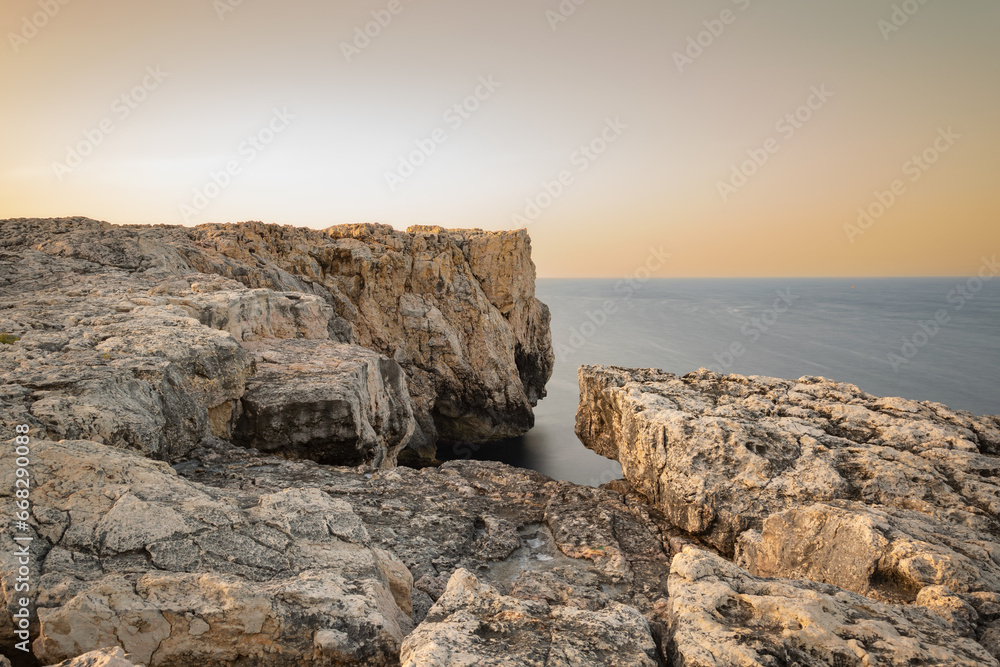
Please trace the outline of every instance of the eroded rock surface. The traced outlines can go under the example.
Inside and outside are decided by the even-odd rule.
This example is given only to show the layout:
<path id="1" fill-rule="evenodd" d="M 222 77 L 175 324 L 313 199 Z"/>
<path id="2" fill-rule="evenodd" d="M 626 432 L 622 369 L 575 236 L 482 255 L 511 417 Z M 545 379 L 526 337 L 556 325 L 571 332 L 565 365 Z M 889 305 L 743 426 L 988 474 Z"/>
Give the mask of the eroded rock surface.
<path id="1" fill-rule="evenodd" d="M 109 646 L 122 646 L 135 661 L 151 667 L 210 666 L 246 664 L 275 665 L 391 665 L 397 662 L 400 642 L 412 627 L 411 575 L 397 557 L 373 543 L 363 523 L 348 503 L 316 488 L 291 488 L 269 493 L 247 493 L 198 485 L 182 478 L 166 464 L 88 441 L 37 442 L 32 446 L 34 540 L 29 565 L 37 583 L 33 650 L 45 665 Z M 12 628 L 15 545 L 8 531 L 0 535 L 0 566 L 4 595 L 0 627 Z M 13 466 L 0 467 L 0 502 L 9 503 L 14 476 Z M 5 649 L 14 645 L 8 636 L 0 637 Z"/>
<path id="2" fill-rule="evenodd" d="M 979 644 L 956 633 L 951 625 L 931 611 L 918 606 L 886 605 L 833 586 L 800 580 L 794 581 L 757 578 L 715 554 L 689 547 L 674 558 L 669 583 L 669 613 L 671 629 L 671 655 L 675 664 L 684 667 L 775 667 L 791 665 L 802 667 L 838 667 L 934 665 L 944 667 L 996 667 L 999 663 Z"/>
<path id="3" fill-rule="evenodd" d="M 995 456 L 1000 438 L 995 421 L 935 404 L 872 396 L 851 385 L 808 377 L 795 381 L 718 374 L 705 370 L 679 377 L 659 371 L 583 366 L 577 432 L 588 448 L 621 461 L 625 477 L 678 527 L 709 543 L 757 576 L 807 579 L 833 584 L 880 601 L 914 603 L 941 611 L 958 633 L 978 639 L 993 626 L 996 610 L 980 618 L 976 608 L 987 608 L 1000 592 L 1000 484 L 1000 460 Z"/>
<path id="4" fill-rule="evenodd" d="M 613 649 L 656 657 L 664 638 L 671 532 L 658 514 L 630 492 L 582 487 L 497 463 L 457 461 L 424 470 L 329 467 L 309 461 L 279 459 L 219 443 L 174 469 L 136 454 L 85 441 L 35 442 L 31 569 L 38 584 L 35 613 L 42 625 L 32 628 L 35 652 L 45 665 L 108 646 L 120 646 L 147 667 L 285 665 L 398 664 L 402 639 L 425 618 L 459 568 L 475 573 L 485 587 L 508 603 L 539 611 L 521 629 L 547 627 L 560 638 L 543 649 L 553 656 L 603 656 Z M 10 532 L 0 535 L 0 576 L 4 593 L 0 628 L 10 628 L 11 592 L 16 569 Z M 4 458 L 0 472 L 0 503 L 9 503 L 14 469 Z M 607 621 L 623 644 L 610 643 L 596 630 Z M 533 643 L 514 628 L 510 642 Z M 0 649 L 9 650 L 14 638 L 0 635 Z"/>
<path id="5" fill-rule="evenodd" d="M 450 667 L 454 665 L 482 665 L 488 667 L 573 667 L 577 665 L 604 665 L 616 667 L 657 667 L 657 648 L 650 634 L 647 620 L 634 608 L 609 601 L 599 612 L 573 606 L 551 605 L 544 601 L 500 595 L 494 588 L 481 582 L 469 571 L 460 568 L 451 577 L 443 594 L 430 610 L 426 619 L 404 642 L 401 657 L 402 667 Z"/>
<path id="6" fill-rule="evenodd" d="M 115 647 L 93 651 L 77 657 L 59 663 L 53 667 L 136 667 L 135 663 L 132 662 L 129 655 L 119 647 Z"/>
<path id="7" fill-rule="evenodd" d="M 635 607 L 650 620 L 655 632 L 662 627 L 671 542 L 680 536 L 634 492 L 609 488 L 598 489 L 557 481 L 534 472 L 487 461 L 451 461 L 440 467 L 417 470 L 403 467 L 367 472 L 264 457 L 237 448 L 196 451 L 198 458 L 177 468 L 190 480 L 219 488 L 268 493 L 287 488 L 316 488 L 347 502 L 363 522 L 375 546 L 397 553 L 412 575 L 414 622 L 419 622 L 444 591 L 452 574 L 461 567 L 474 573 L 502 594 L 597 611 L 613 601 Z"/>
<path id="8" fill-rule="evenodd" d="M 248 379 L 245 392 L 241 399 L 241 413 L 232 436 L 233 442 L 265 452 L 280 452 L 329 464 L 350 465 L 368 464 L 377 467 L 388 467 L 396 464 L 397 453 L 409 442 L 416 427 L 404 372 L 396 362 L 366 348 L 329 341 L 264 339 L 243 345 L 255 356 L 257 373 Z"/>
<path id="9" fill-rule="evenodd" d="M 479 441 L 522 435 L 533 425 L 532 407 L 542 396 L 553 362 L 546 307 L 534 298 L 534 270 L 527 233 L 416 227 L 400 233 L 385 225 L 345 225 L 322 231 L 253 223 L 196 227 L 116 226 L 81 218 L 0 221 L 0 265 L 6 298 L 0 304 L 0 331 L 50 352 L 60 352 L 66 344 L 95 346 L 106 338 L 101 331 L 86 332 L 97 343 L 90 345 L 70 330 L 131 322 L 151 307 L 150 318 L 194 318 L 207 327 L 225 331 L 240 341 L 256 338 L 326 339 L 363 346 L 396 361 L 405 370 L 416 424 L 410 445 L 432 459 L 437 438 Z M 105 420 L 103 431 L 127 432 L 145 411 L 158 419 L 155 407 L 135 406 L 128 414 L 109 417 L 72 416 L 71 423 Z M 28 412 L 45 382 L 20 384 L 24 377 L 14 375 L 3 399 Z M 209 395 L 219 425 L 233 426 L 221 405 L 240 397 L 242 377 L 233 363 L 234 382 Z M 36 422 L 53 424 L 53 437 L 105 437 L 97 432 L 61 433 L 62 414 L 46 414 Z M 70 365 L 103 368 L 97 360 L 73 360 Z M 184 413 L 164 421 L 198 421 L 199 415 Z"/>

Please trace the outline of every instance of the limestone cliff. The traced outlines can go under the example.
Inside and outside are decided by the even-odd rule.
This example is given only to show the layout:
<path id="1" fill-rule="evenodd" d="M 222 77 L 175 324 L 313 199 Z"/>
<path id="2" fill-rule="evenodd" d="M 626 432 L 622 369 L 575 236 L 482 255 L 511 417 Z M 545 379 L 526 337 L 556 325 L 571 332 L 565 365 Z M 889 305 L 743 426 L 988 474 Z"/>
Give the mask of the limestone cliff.
<path id="1" fill-rule="evenodd" d="M 979 641 L 995 656 L 1000 655 L 1000 521 L 1000 422 L 936 404 L 868 395 L 855 386 L 814 377 L 786 380 L 755 376 L 721 375 L 704 369 L 681 377 L 655 370 L 584 366 L 579 371 L 581 392 L 575 431 L 588 448 L 621 461 L 624 477 L 677 527 L 736 562 L 724 565 L 702 554 L 674 560 L 670 590 L 675 649 L 683 665 L 768 664 L 760 655 L 783 655 L 802 664 L 917 664 L 996 664 L 974 645 L 921 646 L 922 634 L 944 621 L 956 633 Z M 873 600 L 932 611 L 908 632 L 916 643 L 883 654 L 873 636 L 856 646 L 857 631 L 847 626 L 863 623 L 854 607 L 865 606 L 866 624 L 897 626 L 909 611 L 874 606 Z M 748 631 L 794 620 L 823 632 L 796 647 L 775 635 L 758 648 L 728 646 Z M 801 601 L 838 593 L 821 587 L 760 582 L 753 576 L 811 580 L 868 596 L 865 600 L 839 594 L 841 602 L 808 622 Z M 705 589 L 720 594 L 728 586 L 739 592 L 729 602 L 717 596 L 706 609 Z M 703 607 L 696 623 L 680 594 Z M 813 651 L 814 661 L 801 662 L 800 650 Z M 795 599 L 765 602 L 759 595 Z"/>
<path id="2" fill-rule="evenodd" d="M 174 461 L 210 434 L 257 447 L 265 433 L 305 422 L 301 433 L 289 435 L 290 449 L 301 453 L 323 442 L 341 441 L 317 456 L 326 462 L 392 461 L 405 444 L 432 458 L 437 439 L 481 441 L 521 435 L 533 425 L 532 407 L 543 395 L 553 362 L 546 307 L 534 297 L 534 270 L 527 233 L 417 227 L 402 233 L 384 225 L 345 225 L 321 231 L 256 223 L 195 227 L 117 226 L 82 218 L 0 221 L 0 330 L 12 344 L 0 348 L 4 415 L 44 429 L 50 437 L 91 438 Z M 327 386 L 335 374 L 344 389 L 329 395 L 302 390 L 278 367 L 312 359 L 328 371 Z M 323 432 L 307 414 L 331 409 L 351 414 L 351 434 Z M 298 344 L 299 362 L 275 351 L 267 362 L 269 341 L 293 338 L 312 342 Z M 332 369 L 363 357 L 372 360 L 352 374 Z M 266 371 L 267 387 L 253 378 L 258 367 Z M 266 415 L 259 410 L 263 390 L 270 407 Z M 339 458 L 336 451 L 358 452 Z"/>

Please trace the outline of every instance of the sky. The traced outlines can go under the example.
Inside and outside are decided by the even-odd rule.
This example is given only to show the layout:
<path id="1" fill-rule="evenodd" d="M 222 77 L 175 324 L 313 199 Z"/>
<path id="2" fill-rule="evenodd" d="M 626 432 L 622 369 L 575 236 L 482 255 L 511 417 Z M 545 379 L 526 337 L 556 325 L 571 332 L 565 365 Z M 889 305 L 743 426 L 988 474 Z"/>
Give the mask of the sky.
<path id="1" fill-rule="evenodd" d="M 622 277 L 655 265 L 657 277 L 970 275 L 1000 248 L 1000 4 L 994 0 L 710 0 L 504 0 L 371 0 L 329 3 L 312 0 L 5 0 L 0 7 L 0 84 L 6 95 L 0 113 L 0 218 L 85 216 L 115 223 L 194 224 L 251 220 L 321 228 L 348 222 L 382 222 L 403 230 L 412 223 L 495 230 L 528 227 L 539 277 Z"/>

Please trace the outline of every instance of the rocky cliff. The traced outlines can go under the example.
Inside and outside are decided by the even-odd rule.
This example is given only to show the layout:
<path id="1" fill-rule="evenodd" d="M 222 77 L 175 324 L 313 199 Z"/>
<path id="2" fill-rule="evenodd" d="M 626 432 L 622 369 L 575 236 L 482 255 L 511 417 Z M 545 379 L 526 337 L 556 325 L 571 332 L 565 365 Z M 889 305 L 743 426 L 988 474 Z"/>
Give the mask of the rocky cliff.
<path id="1" fill-rule="evenodd" d="M 330 463 L 391 462 L 405 445 L 432 459 L 438 439 L 482 441 L 522 435 L 533 425 L 532 407 L 543 395 L 553 362 L 546 307 L 534 297 L 534 270 L 527 233 L 416 227 L 400 233 L 385 225 L 345 225 L 322 231 L 253 223 L 183 227 L 116 226 L 83 218 L 0 221 L 0 331 L 11 344 L 0 351 L 4 415 L 29 424 L 56 438 L 86 438 L 139 449 L 158 458 L 175 461 L 209 435 L 307 456 Z M 316 414 L 330 410 L 350 415 L 346 425 L 333 434 L 317 423 Z"/>
<path id="2" fill-rule="evenodd" d="M 683 665 L 771 664 L 760 655 L 773 654 L 775 640 L 786 659 L 806 664 L 852 664 L 866 654 L 865 664 L 994 664 L 978 645 L 956 643 L 944 652 L 921 644 L 924 631 L 914 626 L 905 635 L 914 641 L 887 654 L 872 641 L 882 633 L 896 637 L 901 619 L 917 607 L 937 617 L 919 622 L 936 633 L 942 619 L 956 634 L 981 641 L 996 657 L 1000 591 L 1000 419 L 951 410 L 940 404 L 872 396 L 851 385 L 808 376 L 795 381 L 719 374 L 703 370 L 680 377 L 662 371 L 586 366 L 579 370 L 581 393 L 575 431 L 587 447 L 621 462 L 625 478 L 675 526 L 736 563 L 727 565 L 695 552 L 673 562 L 670 591 L 675 633 L 673 653 Z M 748 632 L 775 632 L 774 627 L 791 623 L 799 637 L 771 637 L 759 648 L 708 645 L 738 641 Z M 806 579 L 840 588 L 765 583 L 753 577 Z M 882 631 L 860 631 L 855 610 L 859 604 Z M 829 618 L 821 622 L 797 608 L 815 599 Z M 803 648 L 815 647 L 814 662 L 799 656 Z M 690 603 L 702 606 L 701 611 L 678 611 Z M 764 604 L 760 595 L 784 598 Z M 866 598 L 847 597 L 843 590 L 859 593 Z M 837 604 L 818 601 L 839 595 Z"/>
<path id="3" fill-rule="evenodd" d="M 722 667 L 933 665 L 997 667 L 1000 650 L 1000 596 L 988 577 L 989 564 L 966 560 L 961 567 L 981 569 L 967 587 L 927 584 L 912 597 L 876 577 L 862 593 L 850 591 L 867 562 L 857 556 L 869 547 L 848 524 L 819 524 L 823 539 L 812 539 L 806 524 L 801 549 L 830 543 L 824 553 L 770 561 L 737 555 L 735 563 L 711 547 L 712 531 L 681 530 L 673 510 L 642 495 L 623 479 L 596 489 L 553 480 L 537 473 L 490 462 L 455 461 L 436 468 L 338 467 L 272 456 L 215 439 L 206 441 L 174 465 L 89 440 L 33 441 L 29 568 L 37 583 L 32 605 L 31 643 L 39 664 L 177 667 L 196 664 L 211 667 L 306 665 L 506 666 L 579 665 Z M 0 610 L 0 649 L 12 654 L 12 587 L 20 561 L 10 531 L 0 533 L 0 579 L 4 596 Z M 795 535 L 746 529 L 746 544 L 795 545 Z M 0 466 L 0 504 L 10 504 L 16 471 L 6 457 Z M 907 542 L 920 563 L 932 557 L 937 543 Z M 641 395 L 649 373 L 601 369 L 618 378 L 635 374 L 642 381 L 626 390 Z M 713 378 L 700 385 L 718 399 L 730 378 Z M 620 414 L 602 410 L 612 425 Z M 620 454 L 633 445 L 618 440 Z M 957 532 L 953 547 L 969 536 Z"/>
<path id="4" fill-rule="evenodd" d="M 1000 421 L 926 403 L 871 396 L 855 387 L 812 377 L 793 381 L 700 372 L 678 377 L 658 371 L 583 367 L 577 432 L 588 447 L 621 461 L 626 478 L 591 489 L 496 463 L 460 461 L 419 469 L 394 466 L 406 446 L 432 453 L 435 439 L 486 439 L 524 432 L 552 366 L 546 308 L 534 299 L 529 243 L 525 234 L 414 228 L 405 234 L 372 224 L 315 231 L 273 226 L 121 227 L 77 219 L 0 222 L 0 427 L 13 437 L 16 425 L 29 425 L 29 454 L 16 460 L 14 441 L 0 435 L 0 508 L 15 507 L 24 470 L 30 473 L 30 511 L 0 534 L 0 652 L 14 658 L 14 667 L 60 664 L 65 667 L 530 666 L 767 667 L 1000 666 Z M 30 578 L 28 628 L 21 630 L 19 582 Z M 13 648 L 27 631 L 32 655 Z"/>

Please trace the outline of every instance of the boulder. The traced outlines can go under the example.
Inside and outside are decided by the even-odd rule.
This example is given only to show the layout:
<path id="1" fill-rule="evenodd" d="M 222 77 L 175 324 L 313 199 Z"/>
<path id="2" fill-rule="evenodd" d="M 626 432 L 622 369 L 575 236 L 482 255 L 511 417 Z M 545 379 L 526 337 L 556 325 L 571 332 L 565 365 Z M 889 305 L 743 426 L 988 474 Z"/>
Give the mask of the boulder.
<path id="1" fill-rule="evenodd" d="M 396 362 L 365 348 L 330 341 L 270 339 L 243 344 L 256 356 L 257 372 L 248 382 L 241 400 L 242 412 L 232 438 L 235 443 L 265 452 L 277 452 L 330 464 L 390 467 L 395 465 L 398 452 L 407 445 L 416 427 L 404 372 Z"/>

